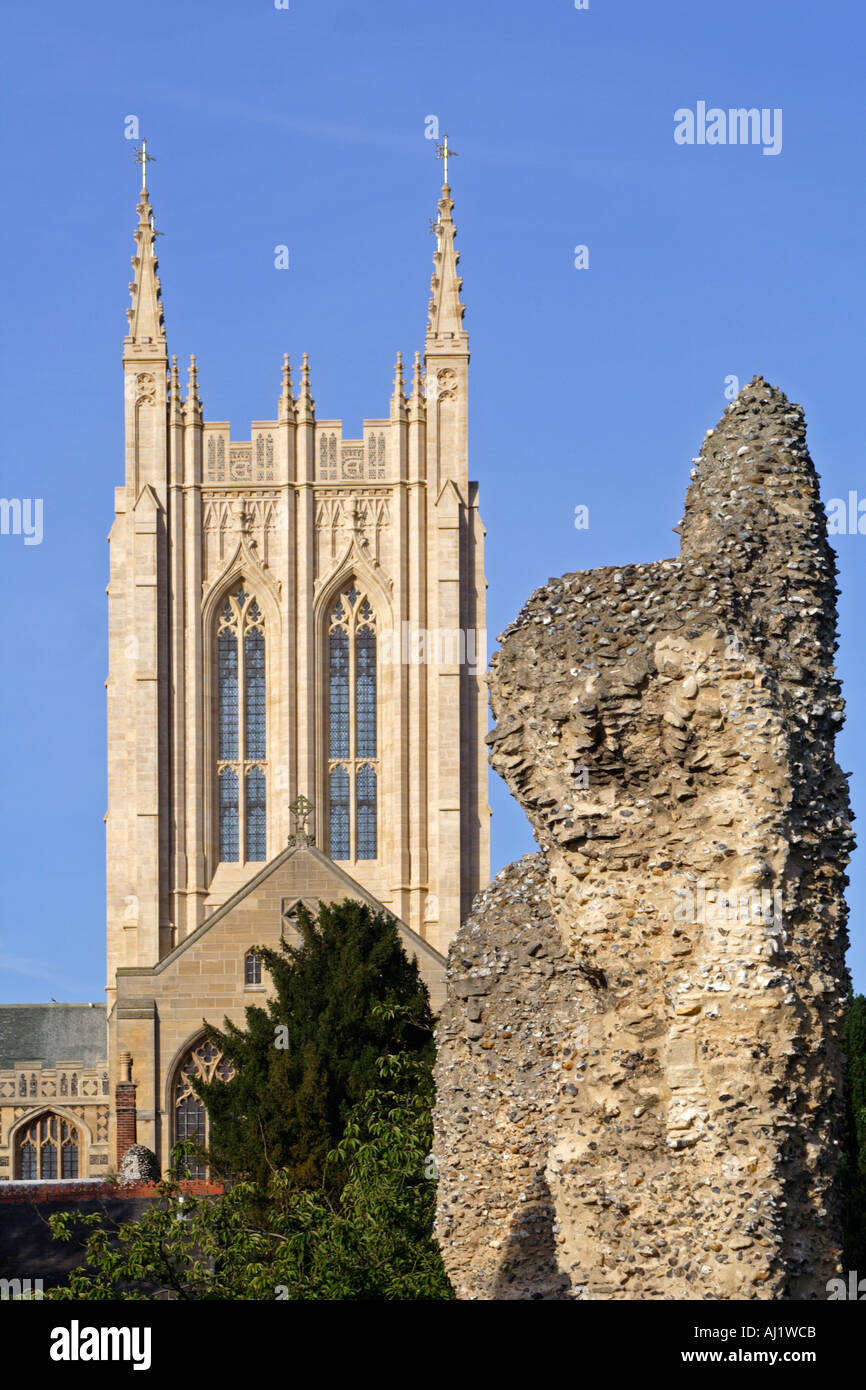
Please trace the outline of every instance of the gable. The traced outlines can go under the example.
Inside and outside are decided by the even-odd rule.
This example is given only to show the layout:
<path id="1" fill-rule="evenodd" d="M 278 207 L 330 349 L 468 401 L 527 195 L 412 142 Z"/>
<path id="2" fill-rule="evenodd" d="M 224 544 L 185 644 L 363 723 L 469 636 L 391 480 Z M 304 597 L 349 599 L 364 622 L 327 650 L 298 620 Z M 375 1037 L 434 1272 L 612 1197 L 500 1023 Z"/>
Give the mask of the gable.
<path id="1" fill-rule="evenodd" d="M 387 911 L 376 898 L 312 845 L 303 844 L 283 851 L 156 966 L 148 968 L 121 968 L 117 971 L 119 999 L 141 994 L 145 988 L 143 977 L 175 976 L 188 988 L 191 979 L 200 979 L 202 1003 L 223 1004 L 229 994 L 235 1002 L 243 1002 L 243 955 L 253 946 L 277 949 L 282 939 L 292 940 L 293 932 L 288 917 L 300 901 L 315 913 L 320 902 L 335 903 L 350 897 L 369 904 L 375 911 Z M 398 931 L 409 959 L 416 957 L 420 973 L 430 993 L 434 1013 L 445 999 L 445 958 L 397 918 Z"/>

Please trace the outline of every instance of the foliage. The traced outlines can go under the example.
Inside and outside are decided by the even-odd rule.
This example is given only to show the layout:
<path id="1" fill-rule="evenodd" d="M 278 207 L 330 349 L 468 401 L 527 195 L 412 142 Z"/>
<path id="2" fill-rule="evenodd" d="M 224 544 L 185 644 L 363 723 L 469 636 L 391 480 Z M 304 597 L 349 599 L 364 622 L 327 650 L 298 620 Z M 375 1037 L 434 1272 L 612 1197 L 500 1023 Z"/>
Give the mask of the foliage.
<path id="1" fill-rule="evenodd" d="M 843 1160 L 845 1242 L 846 1268 L 866 1271 L 866 997 L 860 994 L 850 996 L 843 1027 L 843 1042 L 846 1059 L 846 1139 Z"/>
<path id="2" fill-rule="evenodd" d="M 238 1183 L 221 1198 L 184 1197 L 175 1175 L 160 1185 L 161 1199 L 139 1220 L 115 1229 L 99 1214 L 82 1219 L 92 1228 L 84 1265 L 72 1272 L 65 1287 L 45 1292 L 52 1299 L 306 1300 L 445 1299 L 454 1298 L 431 1232 L 435 1203 L 435 1183 L 430 1177 L 432 1077 L 429 1059 L 397 1051 L 379 1058 L 375 1084 L 350 1113 L 340 1142 L 325 1160 L 326 1170 L 335 1165 L 342 1175 L 342 1191 L 336 1199 L 327 1180 L 318 1190 L 297 1186 L 286 1169 L 271 1173 L 265 1194 L 251 1182 Z M 76 1215 L 61 1212 L 49 1218 L 54 1235 L 63 1241 L 74 1238 Z M 392 1024 L 407 1011 L 392 1007 Z"/>
<path id="3" fill-rule="evenodd" d="M 335 1196 L 343 1182 L 342 1151 L 326 1165 L 326 1157 L 342 1140 L 349 1113 L 378 1081 L 377 1058 L 400 1053 L 433 1062 L 432 1019 L 427 992 L 415 962 L 407 959 L 393 917 L 349 898 L 341 904 L 321 904 L 317 919 L 301 907 L 297 916 L 301 942 L 296 948 L 283 942 L 280 951 L 260 950 L 262 961 L 272 978 L 275 994 L 265 1008 L 247 1008 L 245 1030 L 225 1021 L 223 1030 L 209 1026 L 208 1036 L 235 1068 L 232 1080 L 195 1083 L 209 1111 L 211 1171 L 265 1188 L 272 1173 L 288 1169 L 293 1185 L 319 1189 L 324 1181 Z"/>

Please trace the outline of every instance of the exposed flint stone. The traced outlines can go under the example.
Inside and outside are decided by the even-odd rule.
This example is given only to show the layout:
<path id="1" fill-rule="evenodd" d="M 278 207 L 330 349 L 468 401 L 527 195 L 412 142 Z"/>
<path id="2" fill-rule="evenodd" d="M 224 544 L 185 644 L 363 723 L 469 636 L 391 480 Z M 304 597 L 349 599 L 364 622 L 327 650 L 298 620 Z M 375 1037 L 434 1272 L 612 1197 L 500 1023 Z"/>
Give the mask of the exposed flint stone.
<path id="1" fill-rule="evenodd" d="M 823 1299 L 840 1260 L 841 1023 L 846 998 L 844 870 L 853 846 L 846 779 L 834 759 L 834 738 L 845 711 L 834 669 L 836 573 L 800 408 L 756 377 L 707 434 L 687 495 L 679 559 L 566 575 L 535 592 L 503 635 L 491 669 L 491 762 L 526 811 L 543 852 L 507 867 L 479 897 L 454 942 L 448 998 L 440 1021 L 434 1149 L 439 1167 L 437 1236 L 458 1296 L 465 1299 Z M 645 642 L 648 667 L 636 685 L 634 655 Z M 484 994 L 483 1017 L 469 1018 L 466 1000 Z M 575 767 L 587 767 L 588 786 L 575 788 Z"/>

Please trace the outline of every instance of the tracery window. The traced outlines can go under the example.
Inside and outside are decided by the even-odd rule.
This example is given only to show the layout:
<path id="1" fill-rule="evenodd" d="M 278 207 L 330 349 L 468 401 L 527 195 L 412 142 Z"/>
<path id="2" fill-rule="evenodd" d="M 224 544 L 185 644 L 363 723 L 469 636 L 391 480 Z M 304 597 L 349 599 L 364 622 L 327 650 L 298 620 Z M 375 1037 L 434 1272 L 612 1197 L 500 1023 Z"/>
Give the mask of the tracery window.
<path id="1" fill-rule="evenodd" d="M 49 1111 L 35 1118 L 20 1130 L 16 1138 L 15 1169 L 17 1178 L 30 1181 L 63 1178 L 77 1178 L 79 1174 L 80 1139 L 77 1128 L 66 1120 Z"/>
<path id="2" fill-rule="evenodd" d="M 352 582 L 331 607 L 328 625 L 328 817 L 330 857 L 336 860 L 373 860 L 378 854 L 377 812 L 378 808 L 378 714 L 376 617 L 369 600 Z"/>
<path id="3" fill-rule="evenodd" d="M 207 1143 L 207 1117 L 204 1103 L 195 1092 L 191 1083 L 193 1078 L 210 1082 L 216 1077 L 224 1081 L 230 1080 L 234 1074 L 233 1066 L 208 1039 L 201 1039 L 187 1051 L 178 1066 L 173 1089 L 174 1143 L 192 1139 L 198 1148 L 205 1148 Z M 190 1157 L 186 1162 L 184 1175 L 189 1178 L 204 1179 L 207 1175 L 205 1165 Z"/>
<path id="4" fill-rule="evenodd" d="M 261 985 L 261 958 L 255 948 L 251 948 L 246 954 L 244 964 L 245 968 L 244 973 L 245 985 L 250 986 Z"/>
<path id="5" fill-rule="evenodd" d="M 216 755 L 219 858 L 221 862 L 257 862 L 266 860 L 267 788 L 265 640 L 264 617 L 254 596 L 246 593 L 242 585 L 225 600 L 217 621 L 217 741 Z"/>

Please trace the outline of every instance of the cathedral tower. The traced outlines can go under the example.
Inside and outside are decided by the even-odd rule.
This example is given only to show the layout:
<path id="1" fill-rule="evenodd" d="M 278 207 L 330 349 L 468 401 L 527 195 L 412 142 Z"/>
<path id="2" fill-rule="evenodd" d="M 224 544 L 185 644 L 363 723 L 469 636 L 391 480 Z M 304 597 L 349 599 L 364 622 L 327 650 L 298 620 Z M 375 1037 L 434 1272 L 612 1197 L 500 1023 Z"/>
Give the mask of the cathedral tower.
<path id="1" fill-rule="evenodd" d="M 487 801 L 485 585 L 477 484 L 469 480 L 467 441 L 468 346 L 448 182 L 441 189 L 425 347 L 406 382 L 398 353 L 388 413 L 364 421 L 361 439 L 346 439 L 340 420 L 318 418 L 306 354 L 294 386 L 287 355 L 274 419 L 253 421 L 245 439 L 236 439 L 228 421 L 204 420 L 194 357 L 184 393 L 176 360 L 167 353 L 150 197 L 143 185 L 138 201 L 128 333 L 124 341 L 125 479 L 117 489 L 110 541 L 108 719 L 107 908 L 109 1009 L 115 998 L 116 971 L 156 967 L 281 853 L 296 826 L 289 808 L 301 796 L 313 803 L 309 833 L 317 849 L 435 950 L 444 952 L 489 873 L 489 810 Z"/>

